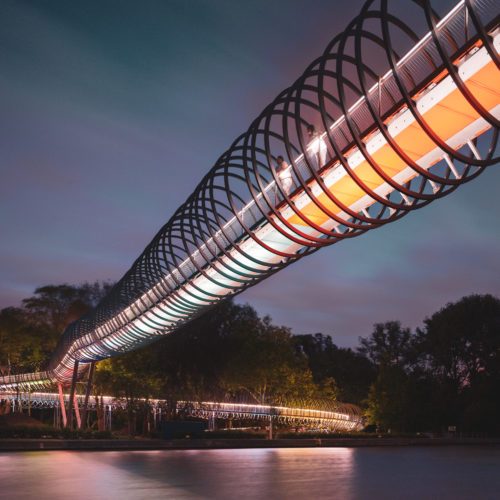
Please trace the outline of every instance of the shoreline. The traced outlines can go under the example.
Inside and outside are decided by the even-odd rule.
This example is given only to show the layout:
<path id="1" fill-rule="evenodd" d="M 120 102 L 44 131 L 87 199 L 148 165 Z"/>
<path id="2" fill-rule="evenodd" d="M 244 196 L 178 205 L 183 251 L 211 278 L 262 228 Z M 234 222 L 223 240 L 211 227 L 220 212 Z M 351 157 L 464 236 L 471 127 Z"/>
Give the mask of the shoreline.
<path id="1" fill-rule="evenodd" d="M 257 448 L 305 448 L 348 447 L 381 447 L 436 446 L 468 446 L 472 445 L 493 446 L 500 446 L 500 438 L 492 438 L 488 439 L 480 438 L 342 438 L 308 439 L 301 439 L 175 439 L 171 440 L 143 439 L 101 439 L 97 440 L 71 439 L 0 439 L 0 451 L 114 451 L 181 450 L 232 449 Z"/>

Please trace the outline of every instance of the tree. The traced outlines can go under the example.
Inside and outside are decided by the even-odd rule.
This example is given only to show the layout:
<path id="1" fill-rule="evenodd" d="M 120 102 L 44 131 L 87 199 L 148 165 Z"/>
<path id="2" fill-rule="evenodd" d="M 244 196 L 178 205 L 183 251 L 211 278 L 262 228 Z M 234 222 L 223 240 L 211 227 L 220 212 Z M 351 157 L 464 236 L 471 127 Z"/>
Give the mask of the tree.
<path id="1" fill-rule="evenodd" d="M 314 382 L 322 388 L 323 392 L 329 387 L 335 387 L 333 392 L 338 400 L 358 404 L 367 398 L 369 387 L 376 375 L 375 369 L 372 363 L 363 355 L 355 352 L 349 348 L 340 348 L 335 345 L 329 335 L 318 333 L 313 335 L 295 335 L 293 340 L 297 350 L 307 358 L 308 366 L 312 373 Z"/>
<path id="2" fill-rule="evenodd" d="M 383 323 L 378 323 L 374 325 L 374 330 L 369 338 L 359 338 L 360 346 L 357 351 L 365 356 L 376 365 L 381 365 L 404 366 L 408 361 L 413 347 L 411 331 L 407 328 L 402 328 L 399 321 L 391 321 Z"/>
<path id="3" fill-rule="evenodd" d="M 398 365 L 382 365 L 375 381 L 370 387 L 367 403 L 367 409 L 365 413 L 370 422 L 383 430 L 395 430 L 400 431 L 405 430 L 405 420 L 407 415 L 408 399 L 408 377 L 404 370 Z"/>
<path id="4" fill-rule="evenodd" d="M 260 324 L 260 320 L 255 310 L 248 306 L 235 305 L 231 300 L 222 302 L 203 315 L 191 321 L 178 330 L 167 335 L 155 345 L 147 348 L 154 349 L 156 356 L 156 363 L 163 375 L 163 393 L 174 399 L 181 399 L 200 400 L 208 398 L 221 400 L 228 394 L 223 379 L 227 364 L 239 347 L 234 339 L 249 332 L 256 332 Z"/>
<path id="5" fill-rule="evenodd" d="M 233 356 L 228 360 L 224 378 L 224 384 L 232 393 L 245 392 L 250 395 L 254 402 L 272 404 L 280 403 L 285 404 L 298 403 L 318 396 L 318 388 L 314 385 L 312 377 L 305 358 L 297 355 L 293 345 L 290 331 L 286 328 L 272 325 L 269 318 L 264 318 L 256 331 L 241 331 L 232 339 L 239 347 L 233 351 Z"/>
<path id="6" fill-rule="evenodd" d="M 457 387 L 469 386 L 475 382 L 478 377 L 482 377 L 486 374 L 492 374 L 500 372 L 500 300 L 490 295 L 470 295 L 455 303 L 450 303 L 424 321 L 424 329 L 418 331 L 422 350 L 425 354 L 429 369 L 435 376 L 448 380 Z"/>
<path id="7" fill-rule="evenodd" d="M 109 291 L 112 285 L 104 282 L 95 282 L 93 283 L 85 283 L 78 285 L 67 285 L 69 284 L 43 286 L 36 289 L 33 296 L 23 300 L 24 309 L 30 314 L 32 319 L 35 324 L 45 324 L 53 331 L 60 335 L 68 325 L 90 311 Z"/>
<path id="8" fill-rule="evenodd" d="M 33 325 L 27 316 L 25 311 L 20 308 L 5 308 L 0 311 L 0 374 L 4 375 L 39 370 L 49 354 L 54 345 L 46 328 L 38 328 Z"/>
<path id="9" fill-rule="evenodd" d="M 236 305 L 230 300 L 222 302 L 204 315 L 190 322 L 180 329 L 168 335 L 151 349 L 155 350 L 157 358 L 156 363 L 163 376 L 163 392 L 174 398 L 196 400 L 209 399 L 216 400 L 249 398 L 253 403 L 287 398 L 310 397 L 312 378 L 302 357 L 296 355 L 289 329 L 273 326 L 269 318 L 261 319 L 253 308 L 247 305 Z"/>
<path id="10" fill-rule="evenodd" d="M 371 421 L 382 427 L 403 431 L 429 430 L 444 431 L 451 425 L 457 426 L 460 431 L 499 434 L 500 393 L 500 300 L 490 295 L 472 295 L 447 305 L 424 321 L 424 326 L 415 336 L 395 322 L 376 325 L 372 336 L 367 339 L 361 339 L 360 351 L 377 363 L 378 375 L 369 392 L 367 414 Z"/>
<path id="11" fill-rule="evenodd" d="M 412 391 L 417 384 L 416 377 L 413 372 L 414 350 L 414 337 L 408 328 L 402 328 L 400 322 L 396 321 L 375 324 L 372 334 L 367 338 L 360 338 L 360 346 L 357 351 L 368 358 L 377 367 L 377 376 L 369 390 L 366 414 L 370 422 L 385 430 L 407 431 L 412 429 L 412 413 L 414 406 L 414 396 Z"/>
<path id="12" fill-rule="evenodd" d="M 151 415 L 149 399 L 159 397 L 162 380 L 161 374 L 156 371 L 153 361 L 153 352 L 149 349 L 144 349 L 129 353 L 121 356 L 104 360 L 97 365 L 94 387 L 97 395 L 110 394 L 127 402 L 125 410 L 127 427 L 127 433 L 133 436 L 137 431 L 137 421 L 141 423 L 140 433 L 149 432 L 149 424 Z"/>
<path id="13" fill-rule="evenodd" d="M 23 300 L 23 308 L 6 308 L 0 311 L 0 370 L 4 373 L 17 373 L 41 370 L 48 361 L 64 328 L 94 307 L 109 290 L 110 284 L 96 282 L 92 284 L 86 283 L 77 286 L 65 285 L 51 285 L 38 288 L 32 297 Z"/>
<path id="14" fill-rule="evenodd" d="M 448 424 L 458 425 L 461 430 L 500 433 L 500 426 L 499 422 L 500 406 L 498 395 L 500 391 L 500 300 L 490 295 L 472 295 L 463 298 L 455 303 L 450 303 L 424 321 L 424 328 L 418 331 L 419 345 L 425 369 L 433 381 L 432 397 L 436 414 L 440 417 L 435 423 L 444 429 Z"/>

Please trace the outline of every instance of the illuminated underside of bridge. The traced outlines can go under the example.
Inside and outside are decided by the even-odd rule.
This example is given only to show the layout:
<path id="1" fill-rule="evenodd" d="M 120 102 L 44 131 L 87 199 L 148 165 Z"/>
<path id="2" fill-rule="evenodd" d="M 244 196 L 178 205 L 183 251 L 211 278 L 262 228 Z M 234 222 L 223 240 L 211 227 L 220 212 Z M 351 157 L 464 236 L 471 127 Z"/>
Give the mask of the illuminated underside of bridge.
<path id="1" fill-rule="evenodd" d="M 355 431 L 363 429 L 363 420 L 360 408 L 354 405 L 332 401 L 327 404 L 321 402 L 321 410 L 311 408 L 309 403 L 308 408 L 220 402 L 192 402 L 178 401 L 177 406 L 177 411 L 193 416 L 205 419 L 227 419 L 274 421 L 291 425 L 299 425 L 311 428 L 320 428 L 332 431 Z M 13 409 L 28 408 L 58 408 L 61 400 L 57 393 L 38 392 L 28 393 L 8 392 L 0 395 L 0 399 L 10 399 Z M 95 409 L 98 405 L 105 411 L 110 411 L 117 408 L 126 408 L 127 401 L 108 396 L 100 396 L 88 400 L 88 409 Z M 161 412 L 167 401 L 156 399 L 151 399 L 146 402 L 151 408 L 153 414 L 161 418 Z M 81 395 L 76 395 L 75 408 L 85 406 L 85 397 Z M 63 399 L 66 404 L 70 401 L 67 393 Z"/>
<path id="2" fill-rule="evenodd" d="M 427 2 L 408 1 L 402 16 L 396 17 L 385 0 L 369 0 L 343 33 L 334 38 L 320 57 L 311 63 L 300 78 L 273 101 L 219 159 L 190 196 L 155 237 L 107 297 L 91 313 L 72 324 L 64 331 L 47 371 L 0 378 L 0 389 L 33 389 L 55 383 L 66 384 L 86 371 L 90 363 L 136 349 L 170 333 L 225 298 L 239 293 L 315 250 L 391 222 L 449 193 L 498 162 L 496 154 L 500 113 L 499 28 L 498 5 L 495 0 L 463 0 L 440 19 Z M 294 186 L 288 191 L 276 170 L 276 159 L 281 154 L 288 164 Z M 305 134 L 309 125 L 315 126 L 315 136 Z M 401 1 L 389 4 L 401 10 Z"/>

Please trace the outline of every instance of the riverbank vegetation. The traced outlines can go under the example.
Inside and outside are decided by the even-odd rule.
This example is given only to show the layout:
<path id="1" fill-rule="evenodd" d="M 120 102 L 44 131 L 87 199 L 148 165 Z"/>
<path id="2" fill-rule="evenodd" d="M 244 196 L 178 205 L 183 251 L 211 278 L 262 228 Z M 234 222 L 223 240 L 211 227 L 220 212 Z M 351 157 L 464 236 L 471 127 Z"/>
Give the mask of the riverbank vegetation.
<path id="1" fill-rule="evenodd" d="M 95 381 L 96 394 L 109 394 L 127 400 L 128 421 L 141 413 L 141 398 L 169 399 L 172 413 L 177 401 L 213 400 L 296 405 L 307 405 L 314 401 L 336 400 L 358 404 L 365 410 L 368 425 L 374 430 L 397 432 L 445 432 L 451 429 L 466 433 L 500 435 L 500 300 L 490 295 L 471 295 L 444 307 L 423 320 L 422 326 L 413 331 L 394 321 L 374 325 L 372 332 L 360 332 L 359 346 L 353 349 L 336 346 L 331 336 L 320 333 L 293 335 L 287 327 L 275 325 L 268 317 L 261 318 L 251 306 L 224 301 L 207 313 L 145 348 L 99 363 Z M 5 374 L 40 370 L 45 366 L 60 334 L 67 325 L 91 309 L 109 290 L 110 284 L 95 284 L 48 286 L 40 288 L 18 308 L 6 308 L 0 311 L 0 373 Z"/>

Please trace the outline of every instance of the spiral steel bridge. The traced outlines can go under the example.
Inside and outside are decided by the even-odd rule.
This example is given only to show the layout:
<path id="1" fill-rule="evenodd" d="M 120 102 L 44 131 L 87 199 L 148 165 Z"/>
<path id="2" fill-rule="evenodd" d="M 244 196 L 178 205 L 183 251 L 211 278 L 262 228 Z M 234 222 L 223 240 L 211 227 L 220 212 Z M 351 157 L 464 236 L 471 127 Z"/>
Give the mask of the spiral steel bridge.
<path id="1" fill-rule="evenodd" d="M 233 296 L 317 249 L 389 223 L 446 195 L 499 161 L 496 152 L 500 119 L 499 10 L 498 0 L 463 0 L 440 19 L 428 1 L 408 0 L 402 15 L 395 15 L 402 1 L 367 0 L 360 13 L 291 86 L 279 94 L 220 157 L 187 200 L 165 224 L 130 269 L 94 311 L 69 326 L 62 335 L 47 371 L 0 378 L 0 388 L 26 387 L 34 388 L 56 382 L 65 384 L 83 374 L 89 363 L 137 349 L 180 327 L 226 297 Z M 278 156 L 284 157 L 283 170 L 277 171 Z"/>

